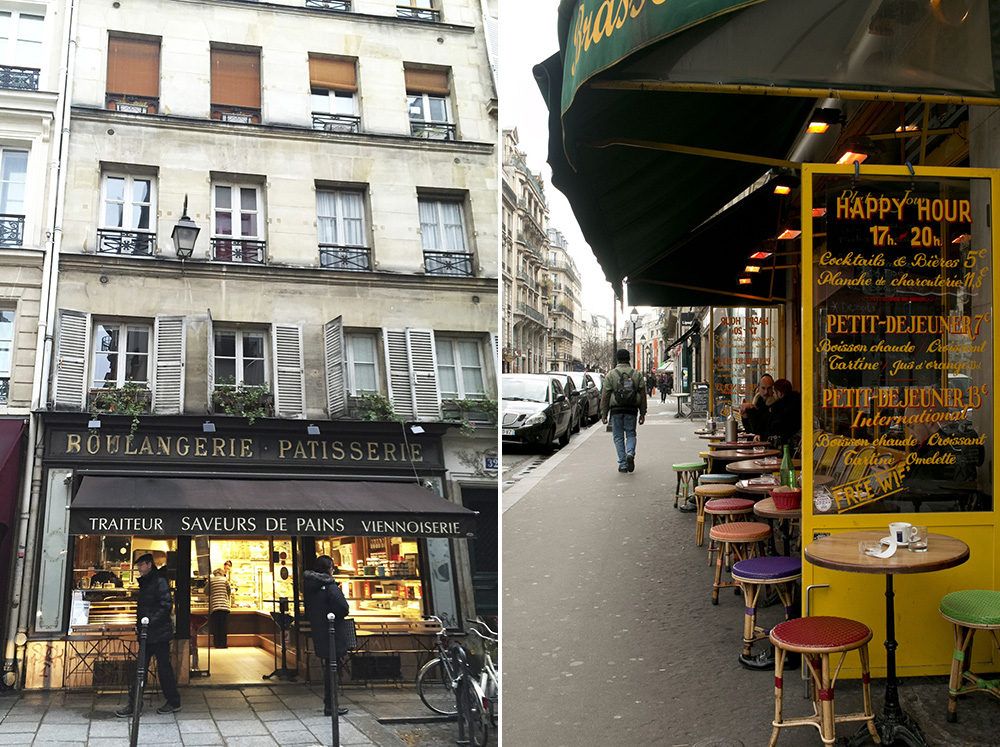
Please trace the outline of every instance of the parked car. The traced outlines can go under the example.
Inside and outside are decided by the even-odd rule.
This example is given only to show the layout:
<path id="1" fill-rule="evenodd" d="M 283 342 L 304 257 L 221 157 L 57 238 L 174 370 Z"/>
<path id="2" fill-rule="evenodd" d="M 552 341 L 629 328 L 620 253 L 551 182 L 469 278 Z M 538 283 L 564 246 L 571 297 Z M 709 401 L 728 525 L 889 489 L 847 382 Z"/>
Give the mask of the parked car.
<path id="1" fill-rule="evenodd" d="M 507 443 L 521 443 L 540 446 L 543 452 L 551 453 L 557 440 L 562 445 L 568 444 L 574 421 L 573 411 L 574 403 L 564 390 L 564 377 L 542 374 L 501 374 L 501 439 Z"/>
<path id="2" fill-rule="evenodd" d="M 577 388 L 581 393 L 582 410 L 585 414 L 582 422 L 589 425 L 600 419 L 601 385 L 597 373 L 585 372 L 573 372 L 569 374 Z"/>
<path id="3" fill-rule="evenodd" d="M 565 392 L 572 403 L 573 421 L 571 428 L 571 433 L 576 433 L 580 431 L 581 425 L 585 422 L 586 412 L 586 405 L 581 391 L 578 387 L 572 376 L 569 372 L 549 371 L 545 375 L 558 377 L 562 383 Z"/>

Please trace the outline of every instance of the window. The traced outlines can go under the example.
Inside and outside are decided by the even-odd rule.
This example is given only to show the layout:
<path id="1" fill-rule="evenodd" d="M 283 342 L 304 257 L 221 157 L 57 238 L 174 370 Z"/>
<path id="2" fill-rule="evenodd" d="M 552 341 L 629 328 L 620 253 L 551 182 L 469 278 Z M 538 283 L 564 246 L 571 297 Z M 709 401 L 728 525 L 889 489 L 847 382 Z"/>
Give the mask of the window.
<path id="1" fill-rule="evenodd" d="M 26 14 L 15 11 L 0 11 L 0 88 L 24 90 L 38 90 L 42 57 L 42 45 L 44 16 Z"/>
<path id="2" fill-rule="evenodd" d="M 356 97 L 357 92 L 355 62 L 351 60 L 334 59 L 310 55 L 309 63 L 313 121 L 313 129 L 337 132 L 358 132 L 360 128 L 360 118 L 357 113 Z"/>
<path id="3" fill-rule="evenodd" d="M 247 124 L 261 122 L 260 53 L 258 49 L 240 50 L 212 48 L 211 53 L 211 118 L 226 122 Z"/>
<path id="4" fill-rule="evenodd" d="M 436 337 L 435 341 L 439 386 L 442 399 L 485 399 L 485 390 L 481 346 L 478 341 Z"/>
<path id="5" fill-rule="evenodd" d="M 216 261 L 255 263 L 263 263 L 265 243 L 260 240 L 262 220 L 260 188 L 254 185 L 218 184 L 213 185 L 213 236 L 211 240 L 213 256 Z"/>
<path id="6" fill-rule="evenodd" d="M 0 310 L 0 403 L 7 403 L 9 396 L 9 390 L 12 362 L 15 312 L 11 310 Z"/>
<path id="7" fill-rule="evenodd" d="M 148 387 L 149 375 L 150 327 L 146 325 L 123 322 L 96 322 L 94 330 L 94 346 L 92 388 L 123 387 L 128 381 Z"/>
<path id="8" fill-rule="evenodd" d="M 363 194 L 359 191 L 337 190 L 317 190 L 317 220 L 321 265 L 332 269 L 354 271 L 366 271 L 371 269 L 370 251 L 366 246 Z"/>
<path id="9" fill-rule="evenodd" d="M 456 139 L 456 127 L 451 121 L 449 75 L 447 70 L 434 70 L 419 68 L 406 68 L 404 72 L 411 132 L 412 137 L 431 139 L 452 140 Z"/>
<path id="10" fill-rule="evenodd" d="M 472 255 L 466 252 L 465 230 L 461 202 L 452 200 L 421 198 L 419 202 L 419 215 L 426 274 L 472 277 Z"/>
<path id="11" fill-rule="evenodd" d="M 110 35 L 109 40 L 106 93 L 106 108 L 134 114 L 157 112 L 159 103 L 159 63 L 160 39 L 142 39 Z"/>
<path id="12" fill-rule="evenodd" d="M 102 186 L 102 205 L 101 226 L 98 230 L 98 252 L 141 255 L 153 255 L 156 235 L 151 226 L 155 212 L 154 183 L 152 177 L 117 174 L 105 174 Z"/>
<path id="13" fill-rule="evenodd" d="M 410 18 L 425 21 L 440 21 L 440 11 L 434 9 L 433 0 L 403 0 L 397 4 L 397 17 L 406 18 Z"/>
<path id="14" fill-rule="evenodd" d="M 346 358 L 347 386 L 352 396 L 359 396 L 363 394 L 379 394 L 376 336 L 372 335 L 347 335 L 345 349 Z"/>
<path id="15" fill-rule="evenodd" d="M 216 388 L 238 386 L 245 384 L 259 386 L 268 383 L 266 353 L 266 336 L 262 331 L 216 330 L 214 336 L 214 384 Z"/>
<path id="16" fill-rule="evenodd" d="M 25 216 L 25 204 L 28 151 L 0 149 L 0 247 L 22 246 Z"/>

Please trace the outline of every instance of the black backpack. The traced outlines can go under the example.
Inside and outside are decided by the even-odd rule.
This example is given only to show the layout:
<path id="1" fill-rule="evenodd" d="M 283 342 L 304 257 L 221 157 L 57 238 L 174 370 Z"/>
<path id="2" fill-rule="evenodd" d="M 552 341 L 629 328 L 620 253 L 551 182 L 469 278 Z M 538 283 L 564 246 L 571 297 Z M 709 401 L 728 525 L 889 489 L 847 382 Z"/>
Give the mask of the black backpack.
<path id="1" fill-rule="evenodd" d="M 614 391 L 615 397 L 615 405 L 621 407 L 638 407 L 638 396 L 637 387 L 633 377 L 634 371 L 621 372 Z"/>

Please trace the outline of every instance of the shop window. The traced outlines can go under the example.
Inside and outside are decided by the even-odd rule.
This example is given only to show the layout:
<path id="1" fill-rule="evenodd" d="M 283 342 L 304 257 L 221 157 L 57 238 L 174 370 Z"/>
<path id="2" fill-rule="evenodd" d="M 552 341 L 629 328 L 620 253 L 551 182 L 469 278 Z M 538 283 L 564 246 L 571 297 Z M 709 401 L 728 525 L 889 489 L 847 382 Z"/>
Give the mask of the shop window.
<path id="1" fill-rule="evenodd" d="M 357 108 L 356 64 L 354 60 L 335 59 L 319 56 L 310 55 L 309 62 L 313 129 L 335 132 L 360 132 L 360 123 Z"/>
<path id="2" fill-rule="evenodd" d="M 15 311 L 11 310 L 0 310 L 0 403 L 8 403 L 13 351 Z"/>
<path id="3" fill-rule="evenodd" d="M 111 34 L 109 38 L 106 91 L 106 108 L 133 114 L 155 113 L 159 110 L 160 39 L 129 37 Z"/>
<path id="4" fill-rule="evenodd" d="M 92 388 L 124 387 L 127 382 L 148 388 L 151 329 L 149 325 L 113 322 L 97 322 L 94 327 L 94 347 L 92 371 Z"/>
<path id="5" fill-rule="evenodd" d="M 350 605 L 352 615 L 374 614 L 418 620 L 426 613 L 423 606 L 424 590 L 420 575 L 420 554 L 418 541 L 412 538 L 392 537 L 336 537 L 315 539 L 315 555 L 329 555 L 336 565 L 334 576 Z"/>
<path id="6" fill-rule="evenodd" d="M 12 11 L 0 11 L 0 88 L 38 91 L 43 50 L 43 38 L 44 16 Z"/>
<path id="7" fill-rule="evenodd" d="M 317 191 L 317 224 L 321 265 L 329 269 L 348 271 L 371 271 L 371 253 L 368 247 L 365 227 L 364 196 L 360 190 L 334 190 L 322 189 Z"/>
<path id="8" fill-rule="evenodd" d="M 346 356 L 346 367 L 349 391 L 354 396 L 379 393 L 377 350 L 377 341 L 375 335 L 358 334 L 348 334 L 346 338 L 345 352 Z"/>
<path id="9" fill-rule="evenodd" d="M 430 275 L 469 277 L 473 276 L 472 254 L 467 251 L 462 201 L 453 199 L 422 197 L 419 201 L 419 215 L 425 272 Z"/>
<path id="10" fill-rule="evenodd" d="M 150 256 L 155 253 L 156 237 L 153 223 L 156 212 L 155 195 L 155 182 L 153 177 L 108 173 L 103 176 L 101 197 L 102 203 L 101 226 L 98 230 L 97 251 L 103 253 L 142 255 Z"/>
<path id="11" fill-rule="evenodd" d="M 213 260 L 224 262 L 264 264 L 266 243 L 263 240 L 263 210 L 260 187 L 252 184 L 214 183 L 212 191 L 212 209 L 213 213 L 211 247 Z"/>
<path id="12" fill-rule="evenodd" d="M 456 140 L 456 125 L 452 122 L 451 111 L 449 75 L 447 70 L 406 67 L 404 72 L 411 136 L 425 139 Z"/>
<path id="13" fill-rule="evenodd" d="M 261 116 L 260 49 L 245 49 L 211 48 L 211 119 L 231 123 L 245 124 L 260 123 Z"/>
<path id="14" fill-rule="evenodd" d="M 26 211 L 25 199 L 26 193 L 28 151 L 0 148 L 0 247 L 13 247 L 22 246 Z"/>
<path id="15" fill-rule="evenodd" d="M 472 339 L 453 339 L 436 337 L 435 341 L 439 388 L 442 399 L 460 400 L 465 399 L 484 399 L 486 395 L 481 345 L 479 341 Z"/>

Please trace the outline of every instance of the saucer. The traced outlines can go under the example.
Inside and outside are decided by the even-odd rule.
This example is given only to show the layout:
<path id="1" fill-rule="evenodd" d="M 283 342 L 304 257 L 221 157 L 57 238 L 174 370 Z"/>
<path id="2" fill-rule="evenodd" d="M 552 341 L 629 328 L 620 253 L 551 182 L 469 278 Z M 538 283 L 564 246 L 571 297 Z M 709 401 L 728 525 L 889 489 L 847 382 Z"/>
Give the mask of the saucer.
<path id="1" fill-rule="evenodd" d="M 886 545 L 891 544 L 892 540 L 891 536 L 887 536 L 880 539 L 880 543 Z M 908 546 L 908 542 L 897 542 L 896 544 L 899 546 L 904 547 Z"/>

